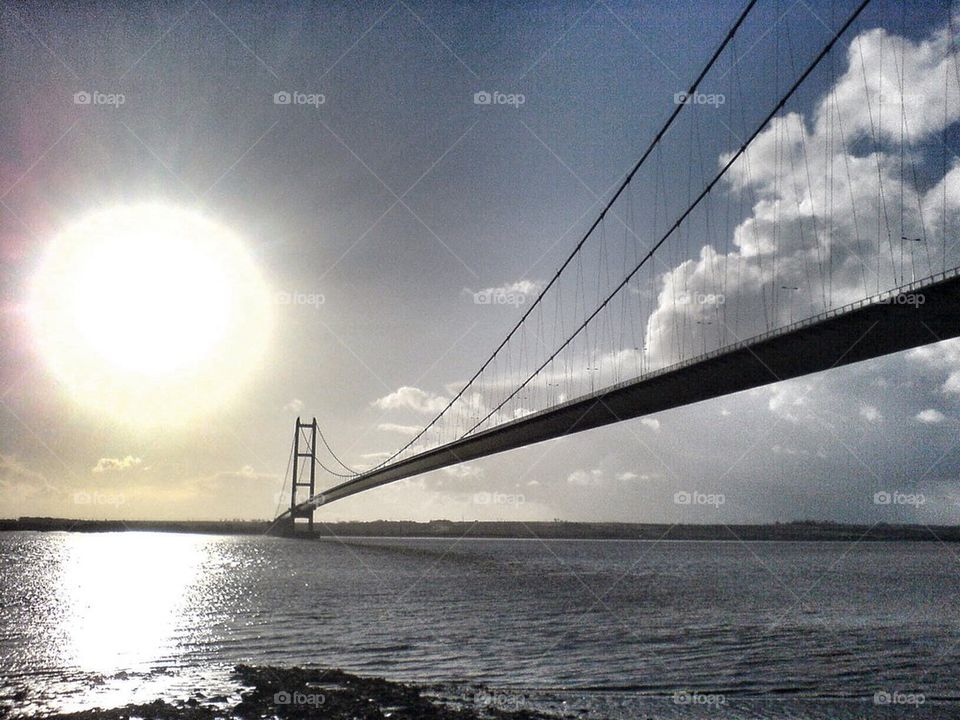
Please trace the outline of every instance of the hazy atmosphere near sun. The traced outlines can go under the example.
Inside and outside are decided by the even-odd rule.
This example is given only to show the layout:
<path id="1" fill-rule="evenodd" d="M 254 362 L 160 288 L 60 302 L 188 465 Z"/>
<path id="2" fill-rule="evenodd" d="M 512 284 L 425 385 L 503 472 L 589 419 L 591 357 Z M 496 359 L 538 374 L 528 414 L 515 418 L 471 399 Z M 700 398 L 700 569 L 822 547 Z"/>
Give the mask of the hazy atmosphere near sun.
<path id="1" fill-rule="evenodd" d="M 4 4 L 0 46 L 0 271 L 0 516 L 151 519 L 266 518 L 276 515 L 295 419 L 315 417 L 340 457 L 356 469 L 375 465 L 433 417 L 495 347 L 579 239 L 742 9 L 740 2 L 624 3 L 343 3 L 308 11 L 295 2 L 270 8 L 201 0 L 184 4 L 74 6 L 36 2 Z M 654 522 L 772 522 L 798 519 L 942 523 L 960 522 L 960 343 L 949 341 L 470 462 L 353 497 L 321 510 L 323 519 L 552 519 Z M 96 300 L 127 324 L 89 329 L 120 365 L 186 361 L 162 343 L 162 331 L 140 339 L 136 314 L 124 315 L 125 296 L 155 291 L 161 308 L 177 302 L 198 319 L 216 316 L 216 289 L 172 266 L 166 287 L 147 287 L 112 253 L 84 265 L 64 251 L 70 231 L 102 209 L 143 204 L 174 205 L 232 238 L 203 256 L 250 291 L 242 321 L 225 327 L 222 363 L 190 389 L 151 392 L 149 373 L 128 388 L 108 372 L 78 390 L 76 371 L 50 359 L 72 351 L 37 337 L 32 301 L 54 308 L 71 289 L 49 280 L 75 274 L 112 290 Z M 934 145 L 947 161 L 916 195 L 957 227 L 960 214 L 960 100 L 942 97 L 944 48 L 953 41 L 945 8 L 917 2 L 901 14 L 880 3 L 857 22 L 860 52 L 905 48 L 899 70 L 917 97 L 941 97 L 929 112 L 916 112 L 905 142 L 919 156 Z M 848 98 L 847 133 L 866 132 L 872 119 L 857 112 L 849 37 L 837 53 L 832 73 L 816 77 L 787 120 L 814 145 L 823 139 L 825 113 Z M 762 31 L 789 12 L 799 47 L 823 45 L 831 34 L 822 20 L 848 15 L 850 2 L 761 4 L 751 22 L 756 43 L 742 64 L 749 83 L 775 40 Z M 736 165 L 728 183 L 753 186 L 764 199 L 784 188 L 764 185 L 778 160 L 763 152 L 774 128 L 751 150 L 749 173 Z M 732 253 L 763 253 L 763 203 L 739 218 Z M 713 135 L 707 164 L 714 169 L 742 140 L 732 131 Z M 724 494 L 721 506 L 677 505 L 678 490 Z M 923 493 L 923 505 L 877 505 L 876 491 Z M 856 185 L 865 198 L 874 192 L 877 168 L 869 166 Z M 857 277 L 839 275 L 834 293 L 854 299 Z M 516 302 L 477 303 L 476 294 L 497 289 Z M 478 92 L 512 96 L 513 102 L 477 103 Z M 263 314 L 252 293 L 261 286 L 271 301 Z M 135 354 L 140 343 L 160 343 L 146 359 Z M 863 151 L 833 159 L 857 167 Z M 492 492 L 511 496 L 509 503 L 487 503 Z M 673 268 L 658 266 L 665 289 Z M 721 250 L 707 242 L 700 259 Z"/>

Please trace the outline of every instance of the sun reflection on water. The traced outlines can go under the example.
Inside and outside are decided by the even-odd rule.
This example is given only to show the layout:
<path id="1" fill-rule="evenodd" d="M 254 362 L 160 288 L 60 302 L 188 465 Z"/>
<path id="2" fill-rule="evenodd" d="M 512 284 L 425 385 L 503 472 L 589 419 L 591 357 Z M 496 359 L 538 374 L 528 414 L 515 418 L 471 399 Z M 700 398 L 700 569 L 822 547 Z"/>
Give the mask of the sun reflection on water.
<path id="1" fill-rule="evenodd" d="M 120 543 L 115 535 L 78 535 L 71 538 L 64 562 L 60 590 L 63 594 L 63 659 L 67 665 L 86 671 L 106 674 L 146 668 L 171 656 L 176 646 L 178 633 L 189 625 L 190 597 L 209 549 L 210 539 L 193 536 L 132 532 L 124 534 Z"/>

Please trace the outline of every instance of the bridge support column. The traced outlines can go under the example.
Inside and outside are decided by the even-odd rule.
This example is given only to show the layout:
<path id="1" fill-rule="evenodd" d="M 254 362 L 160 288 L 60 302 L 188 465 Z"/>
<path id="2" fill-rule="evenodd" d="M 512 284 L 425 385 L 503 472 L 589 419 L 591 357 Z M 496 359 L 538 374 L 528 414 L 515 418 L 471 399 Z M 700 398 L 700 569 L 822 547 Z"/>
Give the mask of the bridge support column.
<path id="1" fill-rule="evenodd" d="M 290 529 L 292 534 L 297 531 L 297 518 L 307 518 L 308 533 L 313 534 L 313 515 L 315 508 L 297 509 L 297 505 L 315 494 L 316 468 L 316 444 L 318 428 L 315 416 L 310 423 L 302 422 L 298 416 L 296 423 L 294 446 L 294 456 L 291 495 Z M 307 493 L 303 496 L 297 491 L 304 487 Z"/>

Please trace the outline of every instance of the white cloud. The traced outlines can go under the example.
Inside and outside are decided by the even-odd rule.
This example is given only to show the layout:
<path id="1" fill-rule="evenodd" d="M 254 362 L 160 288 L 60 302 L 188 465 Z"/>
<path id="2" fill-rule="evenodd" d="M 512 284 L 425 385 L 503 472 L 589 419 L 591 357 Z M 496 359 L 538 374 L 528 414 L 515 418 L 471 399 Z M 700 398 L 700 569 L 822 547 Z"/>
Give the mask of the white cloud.
<path id="1" fill-rule="evenodd" d="M 954 73 L 955 55 L 950 51 L 952 35 L 945 26 L 926 39 L 913 42 L 879 28 L 865 31 L 848 48 L 848 69 L 836 84 L 836 106 L 843 115 L 846 132 L 853 135 L 870 133 L 872 127 L 878 127 L 876 115 L 881 102 L 885 110 L 890 109 L 897 121 L 881 126 L 886 139 L 899 141 L 901 129 L 900 119 L 901 109 L 905 110 L 907 120 L 901 128 L 907 142 L 915 142 L 940 131 L 944 121 L 944 73 Z M 947 125 L 960 119 L 960 99 L 952 87 L 947 100 Z M 823 135 L 828 131 L 826 109 L 822 105 L 816 117 L 816 134 Z M 865 81 L 860 62 L 868 69 Z"/>
<path id="2" fill-rule="evenodd" d="M 384 460 L 391 457 L 392 453 L 383 451 L 379 452 L 375 452 L 365 453 L 360 456 L 363 460 Z"/>
<path id="3" fill-rule="evenodd" d="M 119 472 L 140 466 L 142 462 L 141 458 L 128 455 L 123 458 L 100 458 L 92 469 L 93 473 L 102 473 L 111 471 L 115 471 Z"/>
<path id="4" fill-rule="evenodd" d="M 916 420 L 922 423 L 929 424 L 934 424 L 943 422 L 946 418 L 946 417 L 943 413 L 936 409 L 925 409 L 919 412 L 915 417 Z"/>
<path id="5" fill-rule="evenodd" d="M 256 481 L 263 480 L 274 480 L 278 479 L 278 475 L 274 473 L 258 473 L 251 465 L 243 465 L 239 470 L 221 472 L 216 474 L 214 479 L 219 480 L 252 480 Z"/>
<path id="6" fill-rule="evenodd" d="M 947 377 L 941 387 L 942 393 L 950 395 L 960 395 L 960 338 L 949 340 L 934 344 L 913 349 L 908 353 L 907 357 L 926 366 L 939 371 L 947 372 Z"/>
<path id="7" fill-rule="evenodd" d="M 871 423 L 876 423 L 881 421 L 883 417 L 879 410 L 874 405 L 865 404 L 860 407 L 859 415 Z"/>
<path id="8" fill-rule="evenodd" d="M 376 400 L 372 404 L 382 410 L 407 409 L 426 414 L 436 414 L 443 410 L 449 402 L 448 398 L 425 391 L 415 387 L 403 386 L 396 391 Z"/>
<path id="9" fill-rule="evenodd" d="M 811 384 L 800 382 L 783 382 L 768 387 L 767 391 L 770 395 L 768 402 L 768 409 L 780 417 L 791 422 L 799 422 L 804 418 L 809 417 L 809 413 L 800 413 L 801 409 L 806 405 L 808 397 L 813 388 Z"/>
<path id="10" fill-rule="evenodd" d="M 382 423 L 377 426 L 378 430 L 412 436 L 418 433 L 422 429 L 420 426 L 396 424 L 394 423 Z"/>
<path id="11" fill-rule="evenodd" d="M 596 486 L 602 484 L 604 476 L 603 471 L 599 469 L 594 469 L 589 471 L 583 470 L 576 470 L 568 475 L 567 480 L 569 484 L 580 486 Z"/>
<path id="12" fill-rule="evenodd" d="M 528 295 L 539 293 L 543 286 L 542 282 L 524 279 L 504 285 L 498 288 L 492 288 L 493 290 L 511 293 L 522 293 Z"/>
<path id="13" fill-rule="evenodd" d="M 475 291 L 469 288 L 464 288 L 463 293 L 472 297 L 479 304 L 515 305 L 519 306 L 533 301 L 545 285 L 541 282 L 527 279 L 523 279 L 513 282 L 509 282 L 499 286 L 483 288 Z"/>
<path id="14" fill-rule="evenodd" d="M 443 473 L 451 477 L 459 478 L 463 479 L 468 478 L 474 479 L 483 477 L 485 473 L 483 469 L 478 467 L 467 464 L 461 464 L 453 466 L 447 467 L 443 469 Z"/>
<path id="15" fill-rule="evenodd" d="M 657 432 L 660 428 L 660 423 L 658 419 L 648 417 L 644 417 L 639 420 L 643 425 Z"/>
<path id="16" fill-rule="evenodd" d="M 299 413 L 303 409 L 304 405 L 303 401 L 297 398 L 292 398 L 284 407 L 284 411 L 295 413 Z"/>
<path id="17" fill-rule="evenodd" d="M 805 450 L 799 450 L 795 448 L 778 444 L 774 444 L 770 449 L 775 454 L 781 454 L 791 456 L 800 456 L 809 455 L 809 451 Z"/>

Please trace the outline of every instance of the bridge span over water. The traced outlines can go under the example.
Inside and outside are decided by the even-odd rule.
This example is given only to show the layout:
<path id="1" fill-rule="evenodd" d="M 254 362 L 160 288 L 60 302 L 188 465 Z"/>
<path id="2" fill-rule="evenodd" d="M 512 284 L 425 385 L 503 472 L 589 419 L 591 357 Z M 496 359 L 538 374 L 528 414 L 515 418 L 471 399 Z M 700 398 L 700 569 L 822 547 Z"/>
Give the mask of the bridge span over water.
<path id="1" fill-rule="evenodd" d="M 613 385 L 543 410 L 359 475 L 292 506 L 278 520 L 309 514 L 322 505 L 392 482 L 494 454 L 792 378 L 828 370 L 960 336 L 960 270 L 956 269 L 758 336 L 634 379 Z M 316 426 L 298 420 L 298 428 Z"/>

